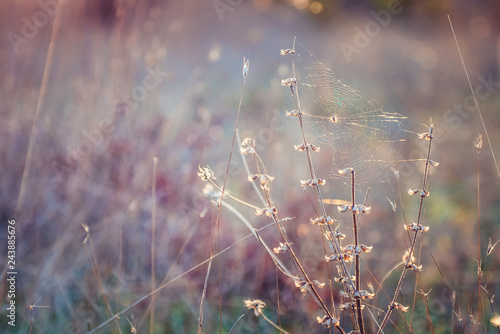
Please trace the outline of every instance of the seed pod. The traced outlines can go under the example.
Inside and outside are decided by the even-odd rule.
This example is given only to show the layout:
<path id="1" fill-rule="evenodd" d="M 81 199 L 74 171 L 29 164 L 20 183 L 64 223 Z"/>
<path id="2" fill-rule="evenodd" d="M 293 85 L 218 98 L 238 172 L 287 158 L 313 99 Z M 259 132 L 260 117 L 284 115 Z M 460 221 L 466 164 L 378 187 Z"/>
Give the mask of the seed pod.
<path id="1" fill-rule="evenodd" d="M 295 52 L 295 50 L 291 49 L 281 49 L 280 54 L 281 55 L 294 54 Z"/>

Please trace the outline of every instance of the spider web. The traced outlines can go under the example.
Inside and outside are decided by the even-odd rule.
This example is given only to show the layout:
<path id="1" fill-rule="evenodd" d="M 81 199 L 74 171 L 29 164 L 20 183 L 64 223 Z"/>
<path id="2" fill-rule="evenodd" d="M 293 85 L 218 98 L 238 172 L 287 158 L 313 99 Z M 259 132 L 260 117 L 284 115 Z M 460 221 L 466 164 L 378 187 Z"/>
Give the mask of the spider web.
<path id="1" fill-rule="evenodd" d="M 342 83 L 335 75 L 333 71 L 329 69 L 307 51 L 296 54 L 297 92 L 300 100 L 304 123 L 307 132 L 311 132 L 318 141 L 329 145 L 333 148 L 332 178 L 341 180 L 345 183 L 350 184 L 350 178 L 339 175 L 338 170 L 346 168 L 353 168 L 356 173 L 356 184 L 362 184 L 376 180 L 384 182 L 394 179 L 394 172 L 390 169 L 396 165 L 395 156 L 399 156 L 393 147 L 395 143 L 405 141 L 401 138 L 403 122 L 406 118 L 400 114 L 384 111 L 379 103 L 366 97 L 363 93 Z"/>

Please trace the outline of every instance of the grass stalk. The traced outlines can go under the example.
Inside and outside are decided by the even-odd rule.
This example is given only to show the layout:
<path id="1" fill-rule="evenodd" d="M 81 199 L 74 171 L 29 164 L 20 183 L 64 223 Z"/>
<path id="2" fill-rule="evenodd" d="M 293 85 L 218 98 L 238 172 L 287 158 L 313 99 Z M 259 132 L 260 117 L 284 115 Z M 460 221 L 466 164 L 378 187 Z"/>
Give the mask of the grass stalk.
<path id="1" fill-rule="evenodd" d="M 220 236 L 220 224 L 221 204 L 223 201 L 228 178 L 229 174 L 229 170 L 234 150 L 235 143 L 241 109 L 244 91 L 249 68 L 249 61 L 244 58 L 243 61 L 243 81 L 240 93 L 240 97 L 234 127 L 233 134 L 224 180 L 221 191 L 220 202 L 217 206 L 217 211 L 215 227 L 216 231 L 211 248 L 211 254 L 213 254 L 215 243 L 215 236 Z M 219 318 L 219 332 L 222 333 L 222 271 L 220 261 L 219 263 L 219 303 L 220 307 Z M 203 306 L 205 295 L 206 283 L 202 294 L 202 298 L 200 304 L 200 312 L 198 324 L 198 334 L 201 334 L 202 323 L 203 319 Z M 210 271 L 211 265 L 209 265 L 205 281 L 207 282 Z M 219 242 L 218 247 L 220 253 L 220 237 L 216 237 Z"/>
<path id="2" fill-rule="evenodd" d="M 34 116 L 29 139 L 28 149 L 24 166 L 18 198 L 15 211 L 16 215 L 20 215 L 22 209 L 24 204 L 24 199 L 27 187 L 27 182 L 32 166 L 33 153 L 37 135 L 41 110 L 44 104 L 47 91 L 49 84 L 49 78 L 52 66 L 54 56 L 56 39 L 59 31 L 62 13 L 61 5 L 57 3 L 57 7 L 51 34 L 51 36 L 47 53 L 47 57 L 45 62 L 42 80 L 39 93 Z"/>
<path id="3" fill-rule="evenodd" d="M 156 224 L 156 189 L 157 167 L 158 158 L 154 156 L 153 161 L 152 189 L 152 218 L 151 241 L 151 291 L 154 291 L 156 287 L 156 279 L 155 256 L 155 246 Z M 150 333 L 153 334 L 154 332 L 155 316 L 155 306 L 156 296 L 152 295 L 150 307 L 151 307 L 150 324 Z"/>
<path id="4" fill-rule="evenodd" d="M 83 226 L 87 234 L 85 239 L 83 243 L 85 252 L 89 261 L 91 268 L 96 280 L 108 313 L 108 316 L 114 314 L 110 306 L 106 292 L 105 292 L 99 272 L 97 262 L 95 255 L 94 249 L 88 226 L 83 224 Z M 119 333 L 122 334 L 122 332 L 117 319 L 114 319 L 114 322 Z M 90 249 L 90 255 L 87 249 L 87 242 Z"/>
<path id="5" fill-rule="evenodd" d="M 478 262 L 478 283 L 477 287 L 478 291 L 478 315 L 480 322 L 483 322 L 482 299 L 481 294 L 481 287 L 482 267 L 481 258 L 481 238 L 480 219 L 481 219 L 480 210 L 480 155 L 482 144 L 482 137 L 480 133 L 475 142 L 476 152 L 476 167 L 477 197 L 477 248 L 478 256 L 477 254 Z"/>
<path id="6" fill-rule="evenodd" d="M 453 26 L 450 16 L 448 15 L 448 19 L 450 26 L 455 42 L 460 59 L 462 63 L 463 67 L 474 102 L 479 115 L 482 126 L 487 140 L 489 145 L 493 160 L 499 179 L 500 179 L 500 168 L 497 162 L 496 158 L 486 126 L 483 118 L 482 113 L 479 107 L 475 92 L 472 86 L 468 72 L 464 61 Z"/>

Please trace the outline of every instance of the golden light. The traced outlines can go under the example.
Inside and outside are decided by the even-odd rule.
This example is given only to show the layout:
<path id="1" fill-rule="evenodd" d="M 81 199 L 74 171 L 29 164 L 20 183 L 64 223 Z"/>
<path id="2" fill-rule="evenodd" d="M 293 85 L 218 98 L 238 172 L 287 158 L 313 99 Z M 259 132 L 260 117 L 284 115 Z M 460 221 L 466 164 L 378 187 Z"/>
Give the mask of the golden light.
<path id="1" fill-rule="evenodd" d="M 322 3 L 317 1 L 313 1 L 309 6 L 309 9 L 312 13 L 317 14 L 321 13 L 322 12 L 324 8 Z"/>

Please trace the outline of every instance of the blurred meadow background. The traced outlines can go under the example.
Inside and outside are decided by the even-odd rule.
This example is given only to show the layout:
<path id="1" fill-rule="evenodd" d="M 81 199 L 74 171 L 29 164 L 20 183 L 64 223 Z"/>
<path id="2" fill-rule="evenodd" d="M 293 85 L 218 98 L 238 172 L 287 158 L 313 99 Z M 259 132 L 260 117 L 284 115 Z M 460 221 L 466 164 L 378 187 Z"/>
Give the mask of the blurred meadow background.
<path id="1" fill-rule="evenodd" d="M 292 148 L 301 141 L 298 123 L 284 114 L 294 106 L 289 87 L 281 87 L 281 80 L 290 76 L 291 58 L 280 56 L 280 49 L 291 48 L 295 35 L 301 47 L 318 57 L 340 80 L 382 104 L 385 110 L 409 117 L 404 126 L 421 133 L 432 118 L 436 133 L 431 156 L 441 165 L 432 169 L 423 220 L 430 227 L 418 249 L 424 269 L 420 275 L 427 297 L 435 333 L 463 332 L 462 317 L 469 332 L 497 332 L 489 320 L 500 308 L 497 299 L 487 300 L 500 293 L 500 252 L 495 248 L 484 263 L 482 300 L 478 302 L 478 239 L 482 261 L 486 255 L 489 237 L 494 244 L 500 237 L 500 177 L 491 152 L 500 155 L 500 3 L 496 1 L 323 1 L 319 0 L 99 1 L 37 1 L 1 1 L 0 82 L 1 105 L 0 252 L 7 259 L 7 220 L 16 220 L 16 327 L 7 325 L 7 260 L 1 264 L 1 333 L 85 333 L 151 292 L 152 274 L 157 286 L 185 273 L 154 296 L 154 331 L 150 331 L 151 299 L 145 299 L 99 331 L 103 333 L 131 332 L 132 327 L 142 333 L 194 333 L 197 329 L 208 263 L 186 272 L 210 257 L 215 233 L 215 252 L 239 242 L 213 262 L 207 282 L 202 333 L 227 333 L 243 314 L 233 333 L 279 333 L 243 306 L 243 299 L 260 299 L 267 304 L 264 313 L 290 333 L 329 333 L 315 319 L 322 314 L 314 303 L 293 286 L 293 281 L 280 273 L 258 240 L 253 236 L 242 241 L 250 232 L 234 214 L 222 208 L 218 230 L 214 226 L 218 211 L 203 193 L 204 184 L 197 175 L 198 166 L 210 166 L 221 186 L 224 180 L 241 91 L 243 58 L 250 60 L 238 126 L 242 138 L 252 137 L 270 175 L 275 176 L 270 192 L 282 217 L 295 217 L 286 223 L 287 231 L 309 274 L 320 281 L 328 280 L 320 232 L 308 221 L 315 213 L 308 194 L 298 181 L 307 177 L 307 160 Z M 369 186 L 372 213 L 363 218 L 360 239 L 374 250 L 364 257 L 362 286 L 375 286 L 399 263 L 406 248 L 402 207 L 409 221 L 413 220 L 418 202 L 405 191 L 420 187 L 424 165 L 409 163 L 401 174 L 402 203 L 393 184 L 373 182 L 357 187 L 357 198 L 363 198 Z M 236 143 L 226 186 L 228 193 L 257 205 L 258 199 L 249 183 Z M 411 329 L 394 313 L 386 333 L 431 331 L 421 298 L 417 298 Z M 492 144 L 491 150 L 473 100 L 448 21 L 450 14 Z M 425 158 L 425 146 L 413 135 L 396 150 L 405 159 Z M 331 174 L 332 157 L 326 144 L 314 157 L 319 175 Z M 349 189 L 343 183 L 327 180 L 325 198 L 348 200 Z M 270 219 L 242 206 L 239 210 L 257 228 L 272 223 Z M 402 290 L 405 303 L 411 305 L 415 291 L 415 273 L 409 273 Z M 261 236 L 273 247 L 281 240 L 275 226 L 261 231 Z M 383 283 L 388 295 L 392 296 L 400 268 Z M 375 302 L 384 312 L 390 299 L 381 293 Z M 473 143 L 481 133 L 484 145 L 479 155 Z M 330 289 L 324 287 L 324 299 L 330 298 Z M 394 212 L 387 198 L 398 204 Z M 343 233 L 351 233 L 348 219 Z M 155 250 L 154 261 L 150 258 L 153 241 Z"/>

